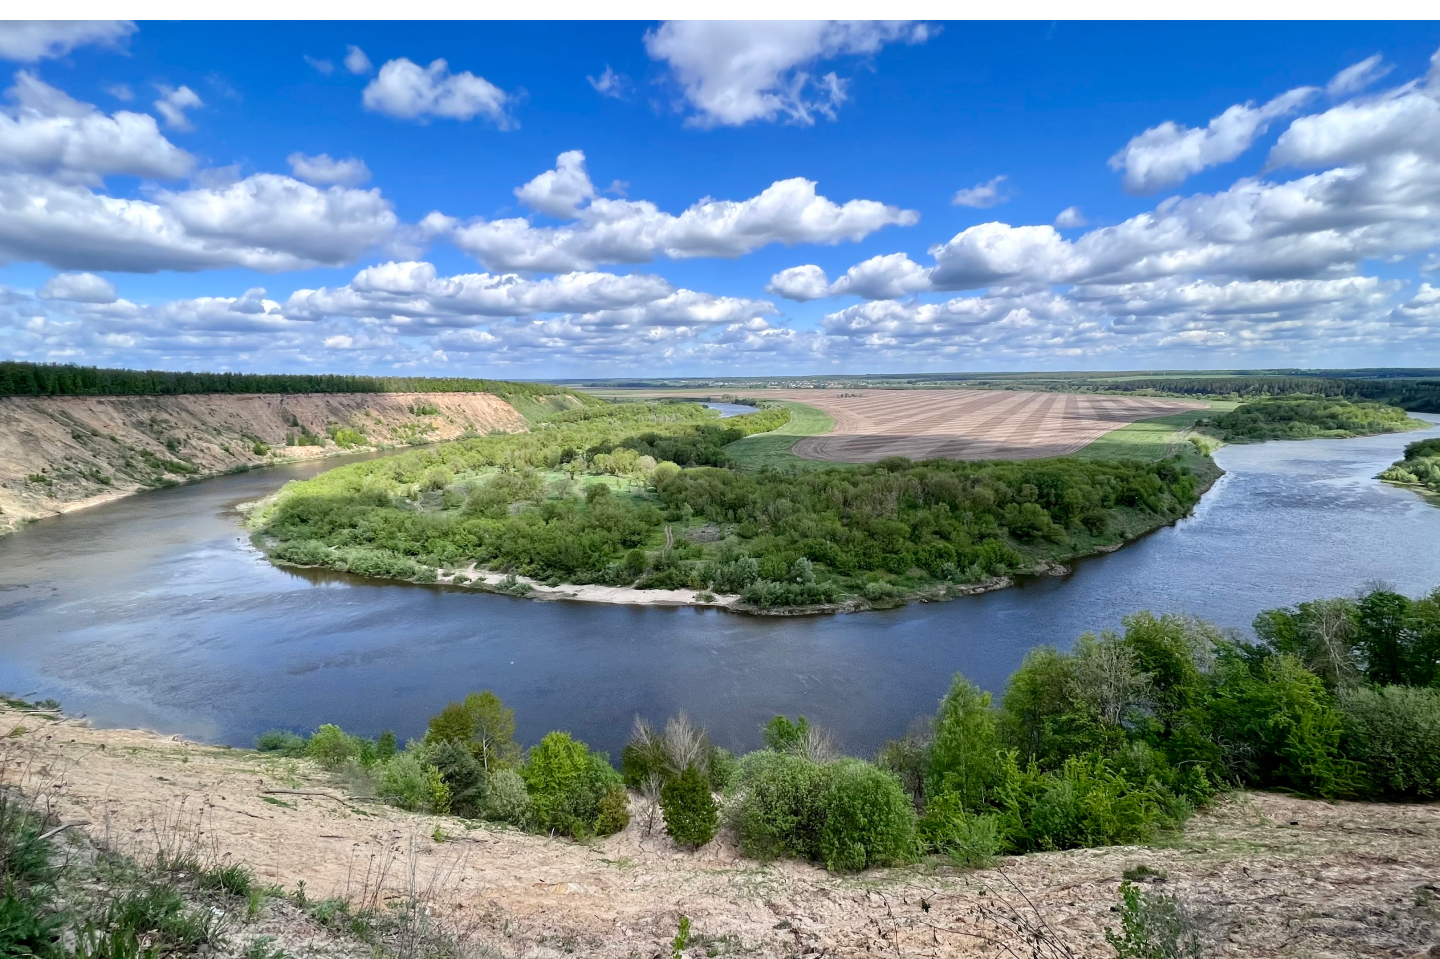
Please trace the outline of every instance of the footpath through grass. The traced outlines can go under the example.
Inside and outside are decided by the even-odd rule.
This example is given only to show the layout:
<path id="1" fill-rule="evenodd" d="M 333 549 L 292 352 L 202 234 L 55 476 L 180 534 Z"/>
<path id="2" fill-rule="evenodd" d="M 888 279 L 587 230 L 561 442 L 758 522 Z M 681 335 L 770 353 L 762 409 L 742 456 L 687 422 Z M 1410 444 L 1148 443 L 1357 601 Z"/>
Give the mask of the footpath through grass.
<path id="1" fill-rule="evenodd" d="M 830 415 L 818 409 L 799 402 L 766 399 L 766 404 L 785 407 L 791 411 L 791 419 L 777 430 L 745 437 L 726 446 L 725 451 L 737 467 L 744 469 L 758 469 L 763 467 L 813 469 L 831 468 L 848 465 L 806 459 L 792 454 L 791 449 L 800 438 L 828 433 L 834 428 L 834 420 Z"/>

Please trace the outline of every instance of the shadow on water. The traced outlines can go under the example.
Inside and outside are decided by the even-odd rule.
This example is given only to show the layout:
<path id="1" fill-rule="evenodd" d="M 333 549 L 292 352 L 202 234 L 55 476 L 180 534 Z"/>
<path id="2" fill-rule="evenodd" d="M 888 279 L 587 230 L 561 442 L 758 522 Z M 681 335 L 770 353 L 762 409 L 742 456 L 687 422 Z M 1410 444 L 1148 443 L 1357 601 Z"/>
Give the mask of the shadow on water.
<path id="1" fill-rule="evenodd" d="M 1440 584 L 1440 508 L 1371 479 L 1418 436 L 1440 435 L 1439 429 L 1417 434 L 1224 448 L 1216 457 L 1228 472 L 1188 518 L 1110 555 L 1083 561 L 1067 576 L 1030 579 L 1013 589 L 942 603 L 853 615 L 793 619 L 740 616 L 712 610 L 544 602 L 446 587 L 389 584 L 328 571 L 275 568 L 248 543 L 234 507 L 340 462 L 334 460 L 249 472 L 146 494 L 29 526 L 0 542 L 0 689 L 56 699 L 104 724 L 145 726 L 243 746 L 272 725 L 307 730 L 328 721 L 368 735 L 390 727 L 403 737 L 422 733 L 425 717 L 471 689 L 492 688 L 516 709 L 521 739 L 533 741 L 550 728 L 563 728 L 616 753 L 636 712 L 658 719 L 683 707 L 733 749 L 757 745 L 759 724 L 776 712 L 803 713 L 832 728 L 853 751 L 869 752 L 934 705 L 957 669 L 997 691 L 1028 649 L 1041 644 L 1068 645 L 1085 630 L 1111 628 L 1132 611 L 1190 612 L 1244 630 L 1259 610 L 1324 595 L 1349 594 L 1378 579 L 1414 595 Z"/>

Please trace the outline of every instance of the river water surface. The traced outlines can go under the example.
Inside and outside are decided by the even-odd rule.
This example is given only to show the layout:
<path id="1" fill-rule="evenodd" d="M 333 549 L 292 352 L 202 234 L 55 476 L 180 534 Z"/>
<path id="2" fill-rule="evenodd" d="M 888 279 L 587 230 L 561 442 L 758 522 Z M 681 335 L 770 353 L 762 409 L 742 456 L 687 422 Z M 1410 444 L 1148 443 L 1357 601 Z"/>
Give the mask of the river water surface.
<path id="1" fill-rule="evenodd" d="M 425 717 L 471 690 L 491 688 L 516 709 L 519 738 L 526 744 L 559 727 L 617 755 L 637 711 L 657 721 L 683 707 L 721 744 L 738 749 L 757 745 L 759 725 L 777 712 L 802 713 L 834 730 L 847 748 L 867 754 L 935 705 L 956 670 L 997 691 L 1028 649 L 1044 643 L 1066 646 L 1082 631 L 1117 626 L 1121 617 L 1139 609 L 1192 612 L 1229 627 L 1246 628 L 1259 610 L 1325 595 L 1346 595 L 1379 580 L 1414 596 L 1440 585 L 1440 508 L 1371 479 L 1416 438 L 1440 434 L 1431 431 L 1339 441 L 1288 442 L 1223 448 L 1216 457 L 1227 472 L 1188 518 L 1110 555 L 1081 562 L 1069 576 L 1036 578 L 1016 588 L 948 602 L 842 616 L 766 619 L 706 610 L 544 602 L 445 588 L 366 582 L 341 575 L 277 570 L 249 545 L 234 507 L 337 462 L 284 466 L 158 491 L 30 525 L 0 541 L 0 691 L 53 699 L 103 725 L 141 726 L 241 746 L 272 726 L 308 731 L 327 721 L 368 736 L 392 728 L 402 737 L 423 733 Z"/>

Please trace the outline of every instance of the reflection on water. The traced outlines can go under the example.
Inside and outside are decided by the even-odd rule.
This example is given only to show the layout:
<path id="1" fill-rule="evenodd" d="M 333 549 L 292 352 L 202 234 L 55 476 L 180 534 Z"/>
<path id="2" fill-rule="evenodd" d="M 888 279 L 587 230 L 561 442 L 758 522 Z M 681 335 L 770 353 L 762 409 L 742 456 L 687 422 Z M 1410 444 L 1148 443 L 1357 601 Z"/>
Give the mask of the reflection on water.
<path id="1" fill-rule="evenodd" d="M 757 745 L 759 724 L 776 712 L 802 713 L 832 728 L 852 750 L 870 751 L 934 705 L 956 669 L 997 690 L 1028 649 L 1039 644 L 1068 645 L 1081 631 L 1110 627 L 1135 609 L 1191 612 L 1243 629 L 1260 609 L 1325 595 L 1348 594 L 1378 579 L 1414 595 L 1440 584 L 1440 509 L 1370 479 L 1418 436 L 1440 435 L 1433 429 L 1419 434 L 1225 448 L 1216 457 L 1228 471 L 1190 517 L 1112 555 L 1081 562 L 1069 576 L 1040 578 L 1010 590 L 947 602 L 858 615 L 793 619 L 748 617 L 713 611 L 543 602 L 446 588 L 382 584 L 329 573 L 299 575 L 274 568 L 248 544 L 233 507 L 335 463 L 280 467 L 154 492 L 30 526 L 0 542 L 0 690 L 55 699 L 108 725 L 141 725 L 242 746 L 272 725 L 308 730 L 325 721 L 368 735 L 390 727 L 403 737 L 422 733 L 426 716 L 471 689 L 492 688 L 516 708 L 520 737 L 530 743 L 550 728 L 564 728 L 617 754 L 636 711 L 658 719 L 682 707 L 708 726 L 719 743 L 738 749 Z"/>

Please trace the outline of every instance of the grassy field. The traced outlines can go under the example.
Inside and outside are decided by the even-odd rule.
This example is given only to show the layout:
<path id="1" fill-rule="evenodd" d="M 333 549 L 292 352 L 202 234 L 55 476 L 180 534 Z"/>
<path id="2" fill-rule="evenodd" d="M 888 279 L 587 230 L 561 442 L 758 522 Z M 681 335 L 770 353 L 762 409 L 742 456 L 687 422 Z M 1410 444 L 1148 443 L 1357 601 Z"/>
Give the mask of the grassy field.
<path id="1" fill-rule="evenodd" d="M 1108 433 L 1077 452 L 1075 456 L 1087 459 L 1137 458 L 1150 460 L 1162 458 L 1180 450 L 1185 433 L 1191 429 L 1198 420 L 1233 409 L 1239 404 L 1229 401 L 1210 401 L 1210 410 L 1192 410 L 1137 422 Z"/>
<path id="2" fill-rule="evenodd" d="M 767 467 L 814 469 L 831 467 L 837 464 L 801 458 L 790 452 L 792 445 L 802 437 L 824 434 L 833 429 L 834 421 L 829 415 L 813 407 L 797 402 L 776 400 L 771 402 L 791 410 L 791 420 L 779 429 L 768 433 L 749 436 L 728 445 L 724 448 L 739 468 L 756 469 Z"/>

